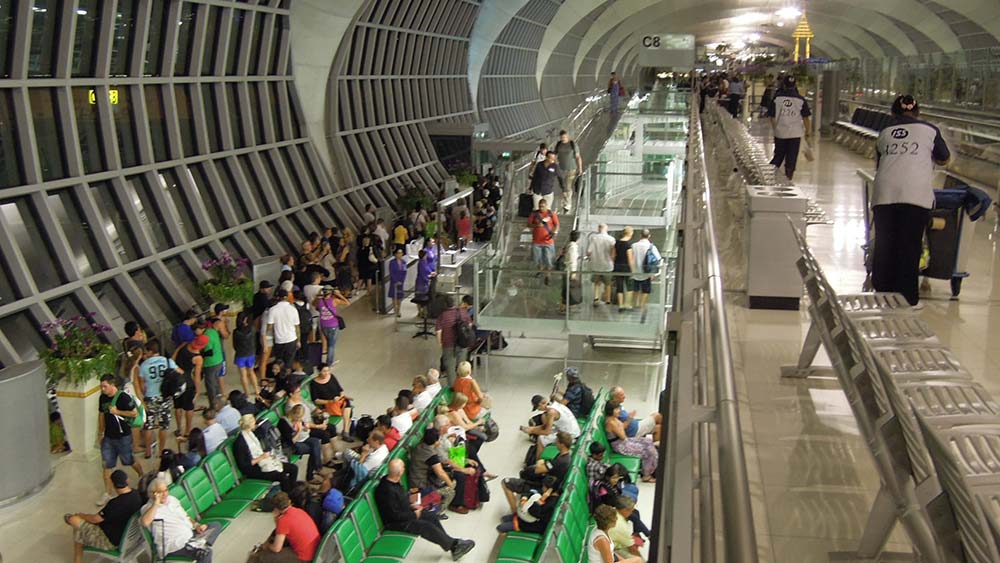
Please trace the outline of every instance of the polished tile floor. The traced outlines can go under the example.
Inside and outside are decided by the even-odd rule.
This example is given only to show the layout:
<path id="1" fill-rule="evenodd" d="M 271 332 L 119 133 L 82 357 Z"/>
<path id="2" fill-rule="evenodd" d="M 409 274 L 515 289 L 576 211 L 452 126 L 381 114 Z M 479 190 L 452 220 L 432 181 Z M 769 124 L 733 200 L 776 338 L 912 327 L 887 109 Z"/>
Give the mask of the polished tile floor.
<path id="1" fill-rule="evenodd" d="M 761 561 L 780 563 L 826 563 L 830 551 L 851 550 L 860 536 L 880 482 L 868 452 L 860 438 L 846 399 L 835 380 L 781 380 L 779 367 L 795 363 L 810 320 L 805 312 L 749 310 L 745 306 L 745 294 L 734 293 L 729 310 L 735 363 L 740 380 L 742 417 L 748 454 Z M 922 316 L 980 383 L 996 393 L 1000 388 L 1000 293 L 993 284 L 1000 276 L 997 216 L 992 210 L 975 227 L 968 277 L 958 301 L 951 301 L 948 282 L 933 280 Z M 858 168 L 873 169 L 873 163 L 831 142 L 821 142 L 814 163 L 801 161 L 795 180 L 827 213 L 833 224 L 808 226 L 808 239 L 837 292 L 859 292 L 865 276 L 860 245 L 864 240 L 862 187 L 854 171 Z M 908 551 L 907 537 L 897 528 L 890 541 L 889 550 Z"/>

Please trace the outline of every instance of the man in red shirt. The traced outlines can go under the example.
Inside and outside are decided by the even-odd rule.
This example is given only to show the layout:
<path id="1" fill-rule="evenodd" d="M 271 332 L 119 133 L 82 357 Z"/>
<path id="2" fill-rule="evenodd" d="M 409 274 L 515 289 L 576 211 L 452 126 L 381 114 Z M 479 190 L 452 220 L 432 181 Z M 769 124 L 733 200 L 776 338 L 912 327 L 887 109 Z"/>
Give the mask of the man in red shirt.
<path id="1" fill-rule="evenodd" d="M 383 414 L 376 418 L 376 423 L 375 430 L 382 432 L 384 437 L 384 443 L 389 450 L 391 451 L 400 440 L 401 436 L 398 430 L 392 426 L 392 417 L 387 414 Z"/>
<path id="2" fill-rule="evenodd" d="M 449 386 L 454 382 L 456 366 L 462 362 L 468 360 L 468 348 L 457 345 L 457 324 L 461 322 L 471 326 L 471 319 L 465 311 L 455 306 L 454 298 L 450 295 L 445 295 L 445 310 L 439 314 L 436 323 L 436 331 L 437 339 L 442 351 L 442 362 L 446 379 Z"/>
<path id="3" fill-rule="evenodd" d="M 549 210 L 547 200 L 541 200 L 538 205 L 538 209 L 529 216 L 528 223 L 532 230 L 532 252 L 533 262 L 538 265 L 540 270 L 549 271 L 553 269 L 555 250 L 555 242 L 559 228 L 559 221 L 556 212 Z M 548 283 L 548 276 L 545 281 Z"/>
<path id="4" fill-rule="evenodd" d="M 289 496 L 282 492 L 275 495 L 273 500 L 275 508 L 273 512 L 276 524 L 273 539 L 257 549 L 251 557 L 248 563 L 296 563 L 302 561 L 312 561 L 320 543 L 321 536 L 316 525 L 310 516 L 303 510 L 292 506 Z"/>

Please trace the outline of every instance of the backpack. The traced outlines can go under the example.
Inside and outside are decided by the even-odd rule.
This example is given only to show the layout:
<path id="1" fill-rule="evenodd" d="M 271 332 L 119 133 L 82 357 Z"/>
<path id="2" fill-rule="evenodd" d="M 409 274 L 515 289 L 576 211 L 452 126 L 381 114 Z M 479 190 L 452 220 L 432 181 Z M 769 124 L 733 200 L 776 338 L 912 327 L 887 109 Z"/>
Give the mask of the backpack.
<path id="1" fill-rule="evenodd" d="M 355 436 L 363 443 L 367 442 L 368 437 L 375 427 L 375 422 L 372 416 L 368 415 L 362 415 L 357 421 L 355 429 Z"/>
<path id="2" fill-rule="evenodd" d="M 588 416 L 592 409 L 596 401 L 592 390 L 581 382 L 579 385 L 582 387 L 581 402 L 581 408 L 583 416 Z"/>
<path id="3" fill-rule="evenodd" d="M 650 243 L 650 247 L 646 253 L 643 264 L 643 271 L 646 273 L 654 273 L 658 272 L 662 263 L 662 257 L 654 244 Z"/>
<path id="4" fill-rule="evenodd" d="M 455 325 L 455 331 L 456 347 L 468 349 L 476 342 L 475 332 L 471 326 L 463 319 L 460 311 L 459 311 Z"/>
<path id="5" fill-rule="evenodd" d="M 257 421 L 257 426 L 254 432 L 261 444 L 263 451 L 283 451 L 280 431 L 268 419 L 263 419 Z"/>
<path id="6" fill-rule="evenodd" d="M 134 417 L 118 417 L 126 421 L 131 428 L 142 428 L 146 419 L 146 415 L 144 407 L 141 401 L 132 395 L 128 395 L 136 406 L 137 415 Z M 111 400 L 111 406 L 116 407 L 118 399 L 123 392 L 124 391 L 118 391 Z"/>
<path id="7" fill-rule="evenodd" d="M 167 398 L 178 398 L 186 392 L 187 384 L 187 376 L 179 372 L 175 369 L 168 369 L 163 372 L 161 384 L 161 396 Z"/>

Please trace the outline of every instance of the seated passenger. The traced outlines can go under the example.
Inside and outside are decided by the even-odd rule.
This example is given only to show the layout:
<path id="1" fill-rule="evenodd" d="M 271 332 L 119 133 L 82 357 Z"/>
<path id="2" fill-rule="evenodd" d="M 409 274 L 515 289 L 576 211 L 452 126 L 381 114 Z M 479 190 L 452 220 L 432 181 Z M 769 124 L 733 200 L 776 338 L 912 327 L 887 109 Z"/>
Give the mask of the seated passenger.
<path id="1" fill-rule="evenodd" d="M 647 437 L 627 437 L 625 426 L 620 417 L 621 408 L 610 400 L 606 404 L 604 410 L 604 427 L 610 446 L 615 452 L 625 455 L 641 457 L 641 473 L 643 482 L 655 482 L 654 473 L 658 464 L 658 451 L 652 440 Z"/>
<path id="2" fill-rule="evenodd" d="M 567 386 L 563 394 L 563 402 L 574 415 L 578 419 L 586 418 L 589 414 L 595 402 L 595 398 L 592 390 L 580 380 L 578 367 L 568 367 L 563 371 L 567 381 Z"/>
<path id="3" fill-rule="evenodd" d="M 471 363 L 467 361 L 463 361 L 457 366 L 456 373 L 456 379 L 452 387 L 455 393 L 461 393 L 466 396 L 467 402 L 463 408 L 465 412 L 470 420 L 477 420 L 482 414 L 482 405 L 485 395 L 480 388 L 478 383 L 472 376 L 472 368 Z"/>
<path id="4" fill-rule="evenodd" d="M 310 394 L 316 406 L 323 409 L 329 415 L 342 417 L 343 425 L 340 437 L 345 440 L 350 441 L 350 426 L 352 417 L 351 398 L 345 394 L 344 390 L 333 373 L 332 366 L 321 363 L 318 367 L 318 375 L 310 383 Z M 331 435 L 337 434 L 337 428 L 331 428 Z"/>
<path id="5" fill-rule="evenodd" d="M 606 505 L 601 505 L 594 511 L 594 518 L 597 526 L 591 531 L 586 544 L 587 563 L 643 563 L 642 557 L 634 556 L 622 559 L 615 557 L 613 544 L 608 535 L 608 531 L 617 523 L 619 513 L 613 508 Z"/>
<path id="6" fill-rule="evenodd" d="M 439 369 L 431 368 L 426 372 L 427 386 L 427 390 L 434 398 L 443 389 L 439 381 L 440 374 Z"/>
<path id="7" fill-rule="evenodd" d="M 375 429 L 383 434 L 384 438 L 384 443 L 390 451 L 395 448 L 396 445 L 401 438 L 401 434 L 396 428 L 392 426 L 392 417 L 387 414 L 383 414 L 378 416 L 375 420 Z"/>
<path id="8" fill-rule="evenodd" d="M 283 439 L 292 449 L 296 454 L 309 455 L 306 479 L 311 482 L 316 472 L 323 468 L 322 444 L 319 439 L 310 435 L 310 431 L 304 420 L 306 410 L 302 404 L 297 404 L 286 411 L 286 416 L 279 423 L 279 428 L 282 432 Z"/>
<path id="9" fill-rule="evenodd" d="M 270 539 L 251 554 L 248 563 L 291 563 L 301 561 L 313 561 L 321 539 L 318 528 L 312 518 L 302 509 L 292 505 L 288 494 L 281 492 L 273 497 L 275 528 Z"/>
<path id="10" fill-rule="evenodd" d="M 453 396 L 452 400 L 448 407 L 448 417 L 454 425 L 462 428 L 470 438 L 467 445 L 470 449 L 474 449 L 477 454 L 482 445 L 486 442 L 486 435 L 484 430 L 485 420 L 474 421 L 469 418 L 464 408 L 467 402 L 467 397 L 462 393 L 456 392 Z"/>
<path id="11" fill-rule="evenodd" d="M 243 413 L 238 409 L 234 403 L 234 398 L 243 398 L 242 402 L 237 399 L 240 405 L 245 405 L 246 401 L 242 391 L 238 390 L 233 390 L 229 395 L 229 401 L 224 403 L 221 399 L 217 401 L 216 420 L 223 428 L 227 434 L 231 434 L 239 430 L 239 418 Z"/>
<path id="12" fill-rule="evenodd" d="M 206 454 L 212 453 L 227 439 L 228 435 L 226 430 L 218 421 L 217 415 L 215 410 L 210 408 L 203 411 L 202 416 L 206 425 L 202 432 L 204 440 L 204 446 Z"/>
<path id="13" fill-rule="evenodd" d="M 440 434 L 436 428 L 430 427 L 425 430 L 422 441 L 413 446 L 409 453 L 409 484 L 411 490 L 415 489 L 424 496 L 436 491 L 441 497 L 440 507 L 449 507 L 456 494 L 456 484 L 449 473 L 445 470 L 439 449 L 440 441 Z M 455 509 L 460 513 L 468 513 L 467 509 L 461 510 Z M 426 501 L 423 506 L 428 509 Z"/>
<path id="14" fill-rule="evenodd" d="M 398 395 L 395 400 L 394 405 L 388 412 L 392 420 L 391 425 L 399 431 L 402 436 L 412 427 L 414 419 L 420 414 L 414 410 L 410 409 L 410 399 L 403 395 Z"/>
<path id="15" fill-rule="evenodd" d="M 111 481 L 117 494 L 96 514 L 77 513 L 64 515 L 64 521 L 73 528 L 74 546 L 74 563 L 82 563 L 83 559 L 84 547 L 92 547 L 104 550 L 117 550 L 125 531 L 128 520 L 141 508 L 142 503 L 139 493 L 129 487 L 127 475 L 124 471 L 117 469 L 111 473 Z"/>
<path id="16" fill-rule="evenodd" d="M 652 442 L 659 442 L 661 429 L 662 419 L 661 413 L 653 412 L 640 421 L 635 418 L 636 412 L 634 411 L 626 412 L 623 406 L 625 398 L 625 393 L 622 387 L 616 386 L 610 392 L 610 402 L 621 408 L 618 417 L 624 424 L 627 437 L 642 437 L 649 434 L 653 434 Z"/>
<path id="17" fill-rule="evenodd" d="M 353 449 L 344 450 L 341 454 L 343 460 L 350 464 L 352 471 L 352 476 L 346 491 L 353 491 L 368 478 L 369 474 L 375 471 L 385 460 L 390 453 L 384 443 L 384 435 L 378 431 L 372 431 L 369 435 L 366 442 L 361 448 L 360 452 Z"/>
<path id="18" fill-rule="evenodd" d="M 620 558 L 626 558 L 630 556 L 640 556 L 640 549 L 644 542 L 635 530 L 633 524 L 630 519 L 635 511 L 635 502 L 631 497 L 623 496 L 615 496 L 611 504 L 618 514 L 615 525 L 607 533 L 613 544 L 615 552 Z"/>
<path id="19" fill-rule="evenodd" d="M 520 497 L 517 512 L 502 516 L 501 522 L 496 528 L 499 533 L 506 533 L 512 531 L 520 531 L 532 533 L 544 533 L 558 505 L 558 496 L 557 480 L 554 476 L 548 475 L 542 481 L 541 491 L 529 490 L 528 495 Z"/>
<path id="20" fill-rule="evenodd" d="M 252 479 L 259 479 L 279 483 L 282 490 L 286 492 L 290 491 L 296 480 L 298 470 L 296 466 L 287 462 L 282 462 L 272 456 L 271 452 L 265 451 L 259 439 L 253 432 L 256 428 L 256 420 L 253 415 L 244 415 L 240 420 L 241 435 L 233 443 L 233 453 L 237 466 L 245 477 Z"/>
<path id="21" fill-rule="evenodd" d="M 538 437 L 536 444 L 537 454 L 540 456 L 545 447 L 555 442 L 557 432 L 566 432 L 575 439 L 580 435 L 581 431 L 575 416 L 561 401 L 562 397 L 559 393 L 554 393 L 551 401 L 539 395 L 532 396 L 532 407 L 537 411 L 542 411 L 541 425 L 535 426 L 521 426 L 520 430 L 529 435 L 533 435 Z"/>
<path id="22" fill-rule="evenodd" d="M 401 482 L 405 469 L 405 463 L 400 459 L 394 459 L 389 462 L 387 474 L 375 489 L 374 494 L 375 503 L 384 524 L 384 529 L 417 535 L 440 546 L 443 550 L 451 553 L 453 560 L 457 561 L 473 549 L 476 543 L 471 540 L 456 539 L 449 536 L 436 516 L 425 513 L 422 507 L 411 499 Z"/>
<path id="23" fill-rule="evenodd" d="M 434 398 L 427 388 L 428 383 L 425 376 L 419 375 L 412 380 L 412 386 L 413 400 L 412 405 L 416 412 L 421 413 L 430 405 Z"/>
<path id="24" fill-rule="evenodd" d="M 156 557 L 164 559 L 168 556 L 191 558 L 200 563 L 211 563 L 212 557 L 211 547 L 221 530 L 221 526 L 217 523 L 200 524 L 188 516 L 179 500 L 169 494 L 167 483 L 157 478 L 151 484 L 149 490 L 149 500 L 141 510 L 141 524 L 149 530 L 156 546 Z"/>
<path id="25" fill-rule="evenodd" d="M 512 513 L 517 511 L 518 503 L 515 495 L 526 496 L 533 489 L 540 490 L 541 482 L 545 476 L 550 475 L 557 479 L 556 488 L 561 489 L 564 480 L 571 466 L 571 456 L 570 452 L 574 439 L 567 432 L 558 432 L 556 440 L 556 444 L 559 451 L 558 455 L 550 461 L 540 459 L 532 466 L 522 469 L 519 478 L 506 478 L 502 480 L 502 488 Z"/>

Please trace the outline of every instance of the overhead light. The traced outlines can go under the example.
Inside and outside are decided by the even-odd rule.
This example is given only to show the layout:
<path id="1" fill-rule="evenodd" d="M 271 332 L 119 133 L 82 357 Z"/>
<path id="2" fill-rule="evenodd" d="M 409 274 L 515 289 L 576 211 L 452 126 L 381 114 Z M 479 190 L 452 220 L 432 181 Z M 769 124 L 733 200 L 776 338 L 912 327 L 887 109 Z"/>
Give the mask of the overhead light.
<path id="1" fill-rule="evenodd" d="M 775 24 L 779 27 L 784 27 L 785 23 L 783 21 L 779 21 Z"/>
<path id="2" fill-rule="evenodd" d="M 769 15 L 758 12 L 750 12 L 735 16 L 733 19 L 734 24 L 741 25 L 759 23 L 768 19 L 769 19 Z"/>
<path id="3" fill-rule="evenodd" d="M 778 10 L 775 14 L 778 17 L 784 19 L 791 19 L 796 18 L 802 15 L 802 11 L 795 7 L 786 7 Z"/>
<path id="4" fill-rule="evenodd" d="M 752 33 L 748 36 L 748 40 L 751 42 L 755 42 L 760 40 L 762 36 L 758 33 Z"/>
<path id="5" fill-rule="evenodd" d="M 668 77 L 668 73 L 664 71 L 661 72 L 657 74 L 657 78 L 661 79 L 665 79 Z"/>
<path id="6" fill-rule="evenodd" d="M 88 14 L 88 11 L 84 9 L 77 9 L 76 12 L 77 15 L 79 15 L 83 16 Z"/>

